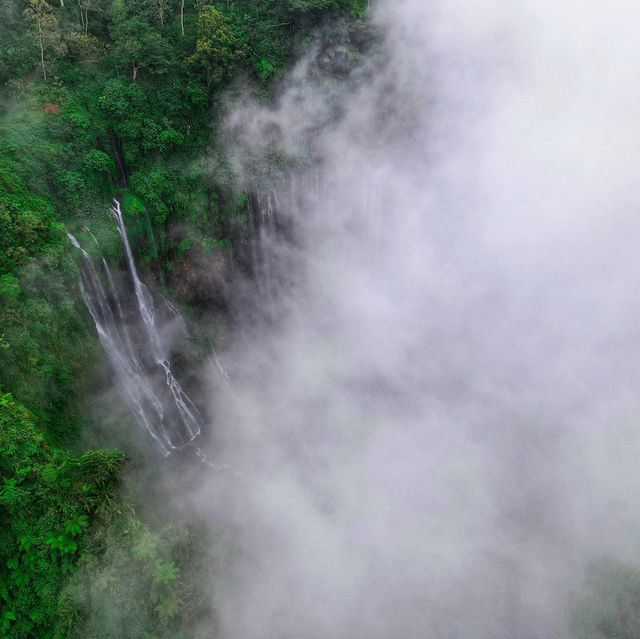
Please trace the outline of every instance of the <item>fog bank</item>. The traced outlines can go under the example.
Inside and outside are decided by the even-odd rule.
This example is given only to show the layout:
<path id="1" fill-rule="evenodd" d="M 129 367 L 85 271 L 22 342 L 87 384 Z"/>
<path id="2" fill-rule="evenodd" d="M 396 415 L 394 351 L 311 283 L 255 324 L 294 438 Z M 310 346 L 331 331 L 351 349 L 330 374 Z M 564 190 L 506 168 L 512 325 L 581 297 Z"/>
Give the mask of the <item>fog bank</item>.
<path id="1" fill-rule="evenodd" d="M 266 233 L 262 249 L 275 256 L 265 277 L 280 284 L 276 321 L 240 322 L 232 346 L 223 358 L 231 382 L 212 389 L 215 434 L 209 452 L 239 473 L 211 473 L 199 499 L 212 524 L 234 532 L 234 552 L 221 574 L 212 575 L 219 633 L 224 639 L 283 638 L 569 638 L 568 606 L 589 560 L 605 553 L 634 562 L 640 551 L 640 427 L 640 305 L 636 299 L 640 284 L 637 152 L 640 134 L 637 26 L 640 10 L 636 3 L 517 1 L 501 8 L 490 2 L 391 0 L 379 4 L 374 16 L 382 35 L 381 50 L 364 63 L 358 79 L 332 93 L 308 79 L 313 58 L 299 63 L 275 108 L 240 105 L 228 119 L 238 138 L 259 149 L 261 132 L 279 130 L 279 143 L 286 152 L 301 152 L 313 138 L 314 166 L 289 177 L 277 192 L 278 214 L 290 230 L 287 239 Z"/>

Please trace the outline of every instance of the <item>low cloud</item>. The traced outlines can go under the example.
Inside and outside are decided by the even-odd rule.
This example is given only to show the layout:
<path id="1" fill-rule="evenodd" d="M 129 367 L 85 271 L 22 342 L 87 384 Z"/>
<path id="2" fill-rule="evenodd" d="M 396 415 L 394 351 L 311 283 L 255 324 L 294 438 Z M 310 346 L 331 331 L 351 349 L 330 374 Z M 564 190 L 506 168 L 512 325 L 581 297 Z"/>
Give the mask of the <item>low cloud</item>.
<path id="1" fill-rule="evenodd" d="M 240 323 L 223 361 L 231 379 L 213 393 L 216 418 L 210 454 L 235 468 L 237 473 L 212 473 L 199 497 L 216 524 L 234 532 L 234 551 L 223 573 L 215 576 L 220 637 L 232 639 L 315 637 L 490 638 L 569 637 L 568 603 L 581 582 L 586 561 L 605 552 L 630 561 L 638 558 L 640 415 L 638 200 L 635 157 L 640 137 L 637 20 L 640 9 L 633 3 L 521 1 L 498 10 L 490 3 L 382 2 L 375 15 L 382 41 L 347 88 L 328 95 L 306 78 L 316 53 L 301 63 L 276 107 L 242 106 L 229 119 L 243 143 L 262 148 L 263 121 L 278 125 L 284 152 L 294 152 L 301 132 L 311 131 L 313 166 L 290 175 L 277 193 L 277 215 L 291 233 L 265 232 L 262 249 L 276 256 L 268 277 L 278 284 L 277 313 L 262 323 Z"/>

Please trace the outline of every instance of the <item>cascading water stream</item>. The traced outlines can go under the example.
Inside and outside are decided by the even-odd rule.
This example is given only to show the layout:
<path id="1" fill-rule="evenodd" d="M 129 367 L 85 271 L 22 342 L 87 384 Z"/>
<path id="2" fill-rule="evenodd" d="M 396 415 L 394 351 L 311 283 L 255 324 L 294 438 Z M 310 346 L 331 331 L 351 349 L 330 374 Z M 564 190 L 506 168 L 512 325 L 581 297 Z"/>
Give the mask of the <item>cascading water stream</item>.
<path id="1" fill-rule="evenodd" d="M 163 424 L 164 414 L 163 406 L 144 373 L 142 365 L 131 343 L 122 318 L 115 315 L 107 294 L 90 257 L 71 233 L 67 233 L 72 245 L 80 250 L 83 256 L 80 285 L 81 293 L 94 322 L 98 336 L 116 376 L 118 385 L 140 424 L 156 444 L 162 454 L 167 455 L 172 447 L 164 429 L 157 427 Z M 121 304 L 109 270 L 106 269 L 107 276 L 116 303 L 117 315 L 121 315 Z"/>
<path id="2" fill-rule="evenodd" d="M 82 251 L 81 277 L 80 286 L 83 298 L 94 322 L 99 339 L 107 355 L 121 392 L 140 424 L 164 457 L 193 442 L 201 432 L 202 418 L 196 406 L 187 395 L 171 370 L 168 347 L 161 333 L 162 323 L 156 314 L 152 297 L 148 289 L 140 279 L 135 265 L 119 202 L 115 200 L 111 213 L 116 222 L 123 245 L 126 262 L 137 304 L 132 318 L 125 317 L 126 293 L 117 283 L 106 261 L 102 261 L 106 285 L 102 281 L 90 257 L 71 233 L 67 233 L 72 245 Z M 186 326 L 177 309 L 167 301 L 173 317 L 177 318 L 182 329 Z"/>
<path id="3" fill-rule="evenodd" d="M 249 191 L 250 233 L 247 256 L 249 264 L 248 273 L 252 291 L 249 303 L 254 305 L 254 311 L 261 317 L 273 322 L 285 311 L 281 305 L 284 293 L 300 275 L 291 260 L 293 253 L 301 248 L 297 245 L 300 239 L 293 236 L 292 231 L 295 226 L 291 221 L 299 215 L 307 215 L 311 204 L 317 204 L 321 196 L 321 175 L 319 171 L 314 170 L 307 173 L 291 172 L 277 188 L 263 189 L 260 185 L 248 184 L 244 187 Z"/>
<path id="4" fill-rule="evenodd" d="M 188 441 L 193 441 L 200 433 L 201 418 L 196 407 L 183 390 L 171 370 L 167 353 L 159 334 L 152 298 L 147 288 L 139 278 L 134 261 L 121 210 L 119 201 L 114 199 L 114 206 L 111 211 L 116 221 L 123 244 L 128 268 L 132 278 L 139 309 L 156 363 L 162 367 L 166 376 L 166 383 L 173 397 L 174 404 L 178 411 L 182 424 L 186 431 Z"/>

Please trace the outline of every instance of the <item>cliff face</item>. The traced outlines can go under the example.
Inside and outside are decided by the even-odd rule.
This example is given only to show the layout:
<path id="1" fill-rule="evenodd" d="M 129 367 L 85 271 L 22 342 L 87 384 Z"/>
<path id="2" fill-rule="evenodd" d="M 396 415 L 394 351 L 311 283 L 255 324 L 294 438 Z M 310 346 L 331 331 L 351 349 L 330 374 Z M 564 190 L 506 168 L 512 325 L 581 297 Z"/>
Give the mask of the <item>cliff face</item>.
<path id="1" fill-rule="evenodd" d="M 168 286 L 176 292 L 188 305 L 213 307 L 222 309 L 227 307 L 229 298 L 231 278 L 231 261 L 228 251 L 224 248 L 215 246 L 206 251 L 198 243 L 184 253 L 181 259 L 174 262 L 171 269 L 166 271 L 165 276 Z"/>

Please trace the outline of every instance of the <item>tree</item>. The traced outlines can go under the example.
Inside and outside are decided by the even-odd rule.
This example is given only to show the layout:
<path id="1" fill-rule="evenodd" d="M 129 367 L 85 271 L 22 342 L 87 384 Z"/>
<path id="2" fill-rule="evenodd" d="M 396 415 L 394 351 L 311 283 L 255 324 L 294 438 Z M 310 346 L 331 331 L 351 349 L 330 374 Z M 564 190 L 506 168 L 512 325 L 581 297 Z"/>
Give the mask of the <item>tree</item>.
<path id="1" fill-rule="evenodd" d="M 90 59 L 98 59 L 104 54 L 105 46 L 99 39 L 94 36 L 81 31 L 71 31 L 66 34 L 65 39 L 68 49 L 68 55 L 71 60 L 78 61 Z"/>
<path id="2" fill-rule="evenodd" d="M 88 31 L 88 12 L 90 8 L 90 0 L 76 0 L 78 7 L 80 23 L 85 33 L 89 32 Z"/>
<path id="3" fill-rule="evenodd" d="M 196 45 L 196 53 L 189 59 L 203 68 L 207 75 L 207 85 L 219 83 L 229 78 L 236 66 L 248 56 L 248 50 L 246 45 L 232 27 L 225 16 L 213 6 L 208 5 L 203 7 L 198 19 L 198 39 Z"/>
<path id="4" fill-rule="evenodd" d="M 40 50 L 40 59 L 44 81 L 47 81 L 47 75 L 45 57 L 45 51 L 50 57 L 55 58 L 63 56 L 66 52 L 66 46 L 62 40 L 59 29 L 58 22 L 50 5 L 44 0 L 28 0 L 28 4 L 24 12 L 25 17 L 31 25 L 33 33 Z"/>
<path id="5" fill-rule="evenodd" d="M 79 20 L 81 26 L 85 33 L 88 33 L 89 22 L 88 19 L 89 12 L 104 12 L 106 3 L 102 0 L 76 0 L 77 6 L 78 6 Z"/>
<path id="6" fill-rule="evenodd" d="M 164 20 L 165 14 L 168 9 L 168 0 L 156 0 L 158 13 L 162 28 L 164 26 Z"/>
<path id="7" fill-rule="evenodd" d="M 132 70 L 132 80 L 136 81 L 138 70 L 146 69 L 153 73 L 164 73 L 170 64 L 171 48 L 159 33 L 155 32 L 148 23 L 138 17 L 121 19 L 112 29 L 112 35 L 115 42 L 114 55 L 128 61 Z"/>

